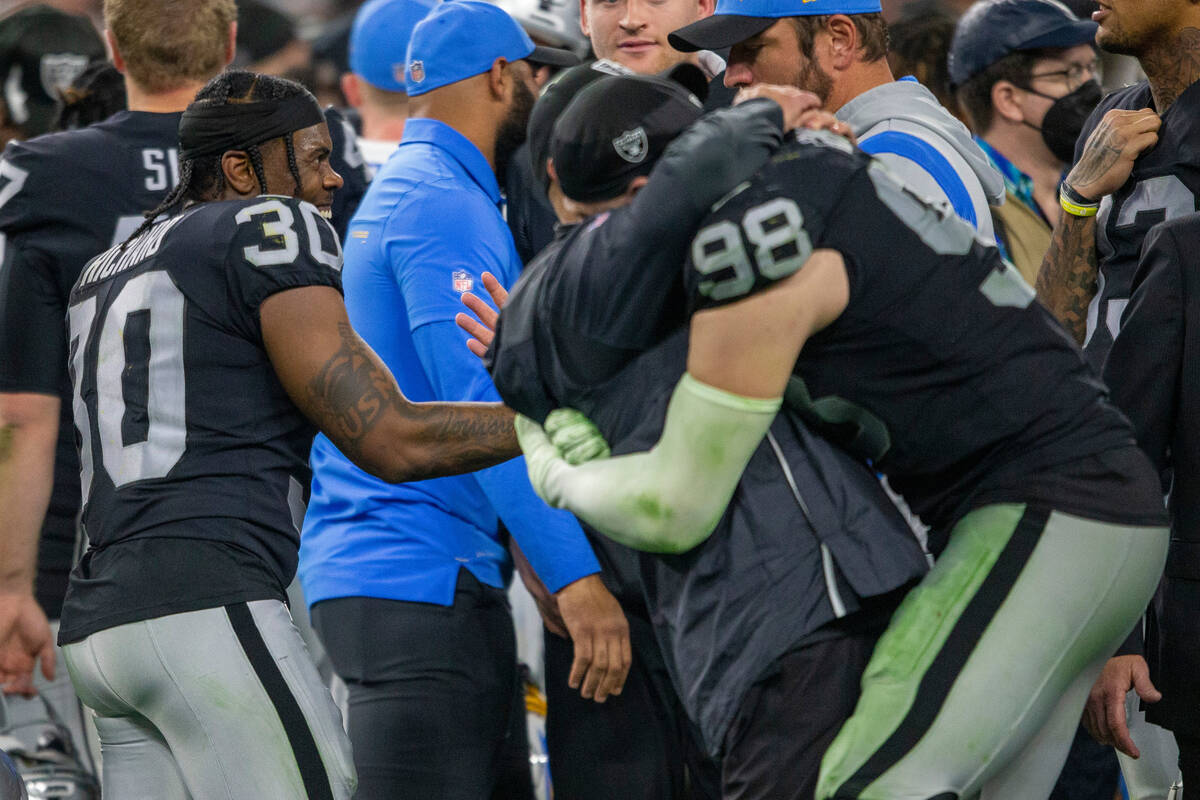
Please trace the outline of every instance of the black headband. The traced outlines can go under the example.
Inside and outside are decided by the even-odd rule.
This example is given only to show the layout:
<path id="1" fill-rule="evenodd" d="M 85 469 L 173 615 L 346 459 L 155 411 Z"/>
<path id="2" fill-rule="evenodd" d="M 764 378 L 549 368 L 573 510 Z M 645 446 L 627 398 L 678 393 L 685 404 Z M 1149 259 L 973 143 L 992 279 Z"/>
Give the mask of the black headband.
<path id="1" fill-rule="evenodd" d="M 277 101 L 269 101 L 190 107 L 183 113 L 179 127 L 180 157 L 182 161 L 220 154 L 230 150 L 241 150 L 326 121 L 323 112 L 312 94 L 305 93 Z"/>

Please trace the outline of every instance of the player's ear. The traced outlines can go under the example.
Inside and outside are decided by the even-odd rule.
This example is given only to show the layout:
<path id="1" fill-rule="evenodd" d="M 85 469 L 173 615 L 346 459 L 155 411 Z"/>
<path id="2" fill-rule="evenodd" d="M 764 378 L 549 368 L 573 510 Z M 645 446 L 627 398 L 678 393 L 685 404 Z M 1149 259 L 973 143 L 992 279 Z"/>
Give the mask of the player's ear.
<path id="1" fill-rule="evenodd" d="M 362 105 L 362 94 L 359 77 L 354 72 L 344 72 L 340 78 L 340 88 L 348 103 L 353 108 L 360 108 Z"/>
<path id="2" fill-rule="evenodd" d="M 830 60 L 829 67 L 838 70 L 845 70 L 852 65 L 860 48 L 858 29 L 850 17 L 843 14 L 835 14 L 828 19 L 822 31 L 817 34 L 818 41 L 822 32 L 828 36 L 826 47 Z M 814 59 L 816 56 L 816 48 L 814 48 Z"/>
<path id="3" fill-rule="evenodd" d="M 235 56 L 236 48 L 238 24 L 236 21 L 231 22 L 229 30 L 225 56 L 225 66 L 229 66 L 233 61 Z"/>
<path id="4" fill-rule="evenodd" d="M 624 194 L 627 201 L 631 201 L 634 197 L 648 182 L 648 176 L 642 175 L 636 177 L 631 181 Z"/>
<path id="5" fill-rule="evenodd" d="M 581 32 L 590 40 L 591 37 L 590 22 L 588 14 L 588 0 L 579 0 L 580 10 L 580 21 L 579 23 Z"/>
<path id="6" fill-rule="evenodd" d="M 105 38 L 110 50 L 114 67 L 123 75 L 125 71 L 125 63 L 119 49 L 118 44 L 111 30 L 107 29 L 104 32 Z"/>
<path id="7" fill-rule="evenodd" d="M 249 156 L 245 151 L 232 150 L 224 153 L 221 160 L 221 165 L 226 185 L 234 190 L 239 196 L 251 196 L 259 193 L 259 185 Z"/>

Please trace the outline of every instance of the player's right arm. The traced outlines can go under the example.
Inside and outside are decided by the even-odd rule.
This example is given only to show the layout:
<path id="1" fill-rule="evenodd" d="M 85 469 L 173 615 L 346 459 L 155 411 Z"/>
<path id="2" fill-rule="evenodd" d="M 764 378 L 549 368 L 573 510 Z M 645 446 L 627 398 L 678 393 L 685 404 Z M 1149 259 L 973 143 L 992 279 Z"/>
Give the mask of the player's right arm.
<path id="1" fill-rule="evenodd" d="M 1096 216 L 1081 217 L 1064 211 L 1060 216 L 1036 281 L 1037 294 L 1041 301 L 1082 345 L 1085 338 L 1088 307 L 1097 290 Z M 1065 180 L 1080 196 L 1098 201 L 1120 189 L 1130 176 L 1136 159 L 1157 142 L 1161 118 L 1150 109 L 1133 110 L 1113 109 L 1105 114 L 1087 139 L 1080 156 Z"/>
<path id="2" fill-rule="evenodd" d="M 691 322 L 687 372 L 677 385 L 669 405 L 661 437 L 651 450 L 569 466 L 539 426 L 520 416 L 516 424 L 535 488 L 549 504 L 568 509 L 602 533 L 627 546 L 654 552 L 681 553 L 698 545 L 712 533 L 729 503 L 744 470 L 774 418 L 801 348 L 810 336 L 836 320 L 849 302 L 849 278 L 842 255 L 832 250 L 816 250 L 787 278 L 735 302 L 698 312 Z"/>
<path id="3" fill-rule="evenodd" d="M 54 674 L 54 651 L 48 620 L 35 598 L 34 590 L 39 534 L 50 499 L 59 419 L 59 397 L 44 394 L 0 392 L 0 683 L 7 692 L 29 693 L 35 661 L 41 659 L 43 673 L 50 679 Z"/>
<path id="4" fill-rule="evenodd" d="M 278 292 L 265 299 L 260 308 L 263 341 L 279 379 L 293 401 L 346 456 L 362 469 L 389 482 L 406 482 L 479 470 L 520 455 L 509 410 L 498 403 L 412 403 L 405 398 L 387 367 L 351 327 L 340 292 L 329 286 L 307 286 Z"/>
<path id="5" fill-rule="evenodd" d="M 48 620 L 33 595 L 39 537 L 50 500 L 61 402 L 58 393 L 66 362 L 65 305 L 48 255 L 26 245 L 41 232 L 27 230 L 36 215 L 31 214 L 25 186 L 30 172 L 16 163 L 18 146 L 13 144 L 0 162 L 0 292 L 0 684 L 9 692 L 29 693 L 34 665 L 40 657 L 43 674 L 50 678 L 54 673 L 53 642 Z"/>

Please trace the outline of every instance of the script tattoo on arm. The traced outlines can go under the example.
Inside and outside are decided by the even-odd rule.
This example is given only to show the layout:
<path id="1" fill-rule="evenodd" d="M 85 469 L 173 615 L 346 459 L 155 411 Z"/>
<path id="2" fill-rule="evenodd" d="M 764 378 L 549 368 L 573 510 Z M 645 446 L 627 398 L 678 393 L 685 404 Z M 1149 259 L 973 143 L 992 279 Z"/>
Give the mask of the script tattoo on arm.
<path id="1" fill-rule="evenodd" d="M 1037 296 L 1046 307 L 1070 332 L 1078 344 L 1082 345 L 1085 337 L 1088 307 L 1097 290 L 1097 260 L 1095 240 L 1095 216 L 1084 218 L 1064 213 L 1054 231 L 1051 242 L 1036 279 Z"/>
<path id="2" fill-rule="evenodd" d="M 340 346 L 306 386 L 309 404 L 323 431 L 352 461 L 380 477 L 393 482 L 417 480 L 480 470 L 521 454 L 513 426 L 513 412 L 497 403 L 413 403 L 406 399 L 383 364 L 347 323 L 339 323 Z"/>

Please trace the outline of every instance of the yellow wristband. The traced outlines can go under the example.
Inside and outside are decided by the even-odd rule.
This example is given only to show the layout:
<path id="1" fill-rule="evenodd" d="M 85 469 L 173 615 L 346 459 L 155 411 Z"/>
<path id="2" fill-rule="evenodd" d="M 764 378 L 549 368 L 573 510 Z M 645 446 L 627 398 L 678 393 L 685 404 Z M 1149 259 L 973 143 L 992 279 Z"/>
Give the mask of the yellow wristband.
<path id="1" fill-rule="evenodd" d="M 1099 204 L 1093 205 L 1080 205 L 1067 199 L 1065 195 L 1060 192 L 1059 200 L 1063 210 L 1072 215 L 1080 217 L 1088 217 L 1095 216 L 1098 212 L 1099 208 Z"/>

